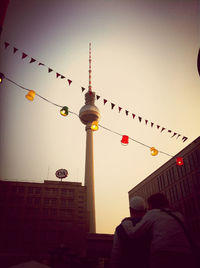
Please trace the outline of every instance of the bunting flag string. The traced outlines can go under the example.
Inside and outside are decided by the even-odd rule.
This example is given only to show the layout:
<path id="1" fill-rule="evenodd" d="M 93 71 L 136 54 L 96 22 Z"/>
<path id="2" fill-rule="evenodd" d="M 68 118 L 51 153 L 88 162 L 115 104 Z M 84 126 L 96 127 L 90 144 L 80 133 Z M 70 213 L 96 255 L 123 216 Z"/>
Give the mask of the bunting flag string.
<path id="1" fill-rule="evenodd" d="M 53 102 L 42 96 L 35 92 L 35 95 L 41 98 L 47 102 L 55 106 L 63 108 L 67 106 L 60 105 Z M 22 89 L 27 91 L 29 92 L 34 90 L 31 90 L 22 86 L 8 78 L 4 76 L 4 80 L 5 79 Z M 103 126 L 99 124 L 98 125 L 98 126 L 111 132 L 121 136 L 122 138 L 124 135 L 110 129 Z M 130 137 L 129 138 L 129 139 L 139 144 L 149 148 L 151 149 L 152 147 L 141 142 L 134 139 Z M 159 152 L 166 155 L 170 157 L 174 157 L 173 156 L 169 154 L 158 150 L 157 152 Z M 76 113 L 68 110 L 68 112 L 75 115 L 79 118 L 79 115 Z M 183 137 L 184 141 L 188 138 L 184 137 Z"/>
<path id="2" fill-rule="evenodd" d="M 48 70 L 48 73 L 55 72 L 54 70 L 43 63 L 42 63 L 31 56 L 30 56 L 26 53 L 22 51 L 23 52 L 19 52 L 21 53 L 21 59 L 25 59 L 25 58 L 29 57 L 30 59 L 29 63 L 31 64 L 32 63 L 37 62 L 39 66 L 46 66 Z M 5 49 L 9 48 L 7 47 L 12 47 L 13 49 L 13 54 L 16 54 L 17 51 L 20 51 L 19 49 L 13 46 L 9 43 L 8 42 L 4 42 Z M 64 78 L 67 78 L 63 75 L 57 72 L 56 73 L 56 78 L 66 79 Z M 67 80 L 69 84 L 69 87 L 72 82 L 72 80 L 68 79 Z"/>
<path id="3" fill-rule="evenodd" d="M 161 125 L 156 125 L 156 126 L 158 130 L 161 129 L 160 131 L 161 133 L 165 130 L 167 129 L 164 127 L 159 126 Z M 173 133 L 174 134 L 170 137 L 172 138 L 176 136 L 177 134 L 177 132 L 173 132 L 172 130 L 167 130 L 168 133 Z M 111 110 L 113 110 L 116 105 L 112 102 L 110 102 L 111 106 Z M 138 119 L 141 124 L 143 118 L 141 116 L 137 116 Z M 145 119 L 144 121 L 146 126 L 147 125 L 148 125 L 149 120 Z M 109 101 L 107 99 L 103 99 L 104 106 L 107 102 Z M 118 105 L 118 108 L 119 114 L 123 108 L 119 106 Z M 128 116 L 129 112 L 130 111 L 126 110 L 125 111 L 126 116 Z M 152 129 L 155 124 L 154 122 L 151 122 L 151 127 Z M 96 99 L 99 100 L 100 98 L 100 96 L 98 95 L 96 95 Z M 133 119 L 134 119 L 136 115 L 133 112 L 132 115 Z M 180 134 L 175 138 L 177 139 L 181 136 Z M 183 142 L 185 142 L 185 139 L 183 139 Z M 83 86 L 82 88 L 82 93 L 83 91 Z"/>
<path id="4" fill-rule="evenodd" d="M 67 78 L 63 75 L 55 71 L 54 70 L 43 63 L 39 61 L 34 58 L 23 52 L 19 52 L 21 53 L 21 58 L 24 59 L 28 57 L 30 58 L 29 64 L 36 62 L 37 62 L 39 66 L 43 66 L 47 67 L 48 71 L 48 73 L 55 72 L 56 74 L 56 78 L 65 79 Z M 7 49 L 9 46 L 13 48 L 13 53 L 14 55 L 17 51 L 21 51 L 18 48 L 14 47 L 9 43 L 8 42 L 4 42 L 5 49 Z M 172 138 L 176 136 L 176 140 L 177 139 L 182 135 L 175 132 L 170 129 L 170 132 L 168 129 L 167 132 L 168 133 L 174 134 L 170 137 Z M 159 129 L 161 128 L 161 132 L 160 130 L 161 134 L 166 128 L 162 127 L 159 125 L 154 124 L 154 122 L 151 122 L 151 127 L 152 129 L 154 125 L 158 127 L 156 128 Z M 114 107 L 117 105 L 112 102 L 110 102 L 111 104 L 111 110 L 114 110 Z M 141 123 L 143 118 L 141 116 L 137 116 L 139 120 L 139 123 Z M 185 142 L 188 138 L 184 136 L 182 138 L 183 143 L 184 142 Z M 108 100 L 103 98 L 103 100 L 104 106 L 108 101 Z M 123 108 L 119 106 L 118 105 L 118 108 L 119 114 Z M 72 82 L 72 80 L 68 79 L 67 80 L 69 85 L 69 87 Z M 129 113 L 130 112 L 124 109 L 125 111 L 126 116 L 128 116 Z M 85 87 L 81 87 L 82 93 L 85 91 Z M 101 97 L 98 95 L 96 95 L 96 98 L 98 101 Z M 132 116 L 134 120 L 136 115 L 133 112 L 132 115 Z M 145 125 L 149 125 L 147 124 L 149 120 L 145 119 Z"/>

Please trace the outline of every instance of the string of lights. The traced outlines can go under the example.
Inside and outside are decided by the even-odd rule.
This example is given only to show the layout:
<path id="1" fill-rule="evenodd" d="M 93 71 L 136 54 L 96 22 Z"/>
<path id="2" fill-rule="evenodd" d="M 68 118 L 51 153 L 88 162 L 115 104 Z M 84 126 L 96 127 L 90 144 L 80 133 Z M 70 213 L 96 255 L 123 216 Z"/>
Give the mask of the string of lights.
<path id="1" fill-rule="evenodd" d="M 20 85 L 12 80 L 4 76 L 4 74 L 0 73 L 0 83 L 4 82 L 3 81 L 3 79 L 5 79 L 10 82 L 22 89 L 28 91 L 27 95 L 25 96 L 29 101 L 33 101 L 35 96 L 37 96 L 49 103 L 58 107 L 63 108 L 60 110 L 60 114 L 64 116 L 67 116 L 69 112 L 70 113 L 73 114 L 79 118 L 79 116 L 78 114 L 74 112 L 69 110 L 67 106 L 63 106 L 55 103 L 42 96 L 34 91 L 29 89 L 25 87 Z M 117 132 L 104 126 L 100 124 L 99 125 L 97 121 L 93 121 L 92 124 L 91 128 L 93 131 L 98 130 L 98 127 L 100 127 L 108 131 L 118 135 L 122 137 L 121 143 L 124 145 L 128 145 L 129 141 L 129 139 L 137 143 L 146 147 L 150 148 L 151 154 L 153 156 L 157 155 L 158 153 L 158 152 L 166 155 L 170 157 L 174 157 L 173 156 L 165 152 L 155 149 L 155 148 L 145 144 L 130 137 Z"/>

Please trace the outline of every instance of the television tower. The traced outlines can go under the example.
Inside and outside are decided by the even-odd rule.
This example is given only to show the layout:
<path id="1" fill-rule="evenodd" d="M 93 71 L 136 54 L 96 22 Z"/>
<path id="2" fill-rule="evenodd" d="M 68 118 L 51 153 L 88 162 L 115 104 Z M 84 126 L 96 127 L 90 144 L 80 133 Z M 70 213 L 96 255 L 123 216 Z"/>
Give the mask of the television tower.
<path id="1" fill-rule="evenodd" d="M 79 117 L 82 123 L 86 126 L 85 131 L 86 129 L 86 149 L 85 170 L 85 174 L 84 185 L 86 186 L 87 196 L 87 213 L 89 228 L 89 232 L 92 233 L 96 233 L 95 209 L 95 202 L 94 179 L 94 172 L 93 149 L 93 131 L 91 127 L 93 121 L 98 121 L 100 117 L 100 113 L 99 109 L 95 106 L 95 92 L 92 91 L 91 80 L 91 71 L 92 73 L 91 66 L 91 42 L 89 45 L 89 83 L 88 90 L 85 95 L 85 105 L 81 108 L 79 113 Z"/>

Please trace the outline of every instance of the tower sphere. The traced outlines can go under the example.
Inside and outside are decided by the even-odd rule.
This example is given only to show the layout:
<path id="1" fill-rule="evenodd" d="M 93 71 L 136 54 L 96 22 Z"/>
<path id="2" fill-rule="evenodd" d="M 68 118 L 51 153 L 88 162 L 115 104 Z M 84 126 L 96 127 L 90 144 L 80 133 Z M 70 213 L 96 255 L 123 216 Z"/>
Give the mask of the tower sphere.
<path id="1" fill-rule="evenodd" d="M 100 117 L 100 112 L 98 108 L 95 105 L 87 104 L 85 105 L 80 109 L 79 116 L 80 119 L 83 124 L 87 125 L 87 123 L 92 123 L 94 121 L 98 121 Z"/>

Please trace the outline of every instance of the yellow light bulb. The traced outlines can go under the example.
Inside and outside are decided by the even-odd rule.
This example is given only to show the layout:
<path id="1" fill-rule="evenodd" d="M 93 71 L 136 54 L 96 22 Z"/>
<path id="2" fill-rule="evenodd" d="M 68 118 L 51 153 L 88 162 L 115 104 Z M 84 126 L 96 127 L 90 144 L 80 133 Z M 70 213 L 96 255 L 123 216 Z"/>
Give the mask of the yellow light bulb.
<path id="1" fill-rule="evenodd" d="M 28 100 L 33 101 L 36 94 L 34 90 L 30 90 L 27 94 L 26 97 Z"/>
<path id="2" fill-rule="evenodd" d="M 97 121 L 93 121 L 91 127 L 92 130 L 94 131 L 98 130 L 98 122 Z"/>
<path id="3" fill-rule="evenodd" d="M 156 156 L 158 154 L 158 150 L 156 149 L 154 148 L 156 147 L 152 147 L 150 148 L 151 154 L 152 156 Z"/>

